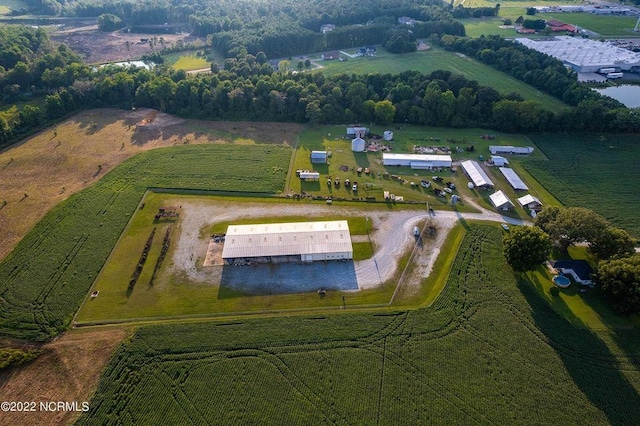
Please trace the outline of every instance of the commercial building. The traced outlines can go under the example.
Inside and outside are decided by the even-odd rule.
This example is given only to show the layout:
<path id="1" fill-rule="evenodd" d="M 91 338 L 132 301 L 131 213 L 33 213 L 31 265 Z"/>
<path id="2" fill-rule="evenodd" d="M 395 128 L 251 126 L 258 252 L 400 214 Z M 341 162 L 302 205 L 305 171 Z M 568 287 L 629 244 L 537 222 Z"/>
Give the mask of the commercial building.
<path id="1" fill-rule="evenodd" d="M 334 260 L 347 260 L 353 258 L 353 250 L 348 225 L 346 220 L 340 221 L 329 221 L 286 223 L 239 225 L 229 225 L 225 237 L 222 255 L 225 264 L 269 263 L 290 262 L 308 262 Z"/>
<path id="2" fill-rule="evenodd" d="M 383 153 L 383 165 L 388 166 L 408 166 L 414 169 L 450 168 L 452 164 L 452 160 L 450 155 L 411 154 L 403 154 Z"/>
<path id="3" fill-rule="evenodd" d="M 614 68 L 621 71 L 629 71 L 634 67 L 640 66 L 640 53 L 618 47 L 608 42 L 602 42 L 578 37 L 562 36 L 540 39 L 518 38 L 514 40 L 528 47 L 556 58 L 577 73 L 594 73 L 603 68 Z"/>

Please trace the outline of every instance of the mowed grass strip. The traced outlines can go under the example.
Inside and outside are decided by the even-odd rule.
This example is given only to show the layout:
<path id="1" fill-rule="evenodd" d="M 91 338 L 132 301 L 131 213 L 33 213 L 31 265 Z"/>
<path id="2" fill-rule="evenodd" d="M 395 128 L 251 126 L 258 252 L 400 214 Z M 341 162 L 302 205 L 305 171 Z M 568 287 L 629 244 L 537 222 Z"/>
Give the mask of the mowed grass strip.
<path id="1" fill-rule="evenodd" d="M 0 319 L 0 332 L 7 335 L 35 340 L 46 339 L 62 331 L 66 328 L 148 187 L 200 190 L 237 191 L 271 193 L 282 191 L 291 154 L 290 147 L 271 145 L 253 145 L 249 148 L 238 145 L 189 145 L 149 151 L 129 159 L 94 185 L 76 194 L 57 206 L 26 235 L 11 254 L 0 265 Z"/>
<path id="2" fill-rule="evenodd" d="M 350 312 L 348 308 L 329 314 L 291 314 L 268 318 L 229 318 L 209 322 L 165 324 L 141 327 L 129 342 L 118 350 L 104 372 L 88 413 L 83 413 L 78 425 L 126 421 L 133 412 L 140 423 L 153 423 L 160 420 L 157 407 L 166 407 L 176 421 L 194 421 L 185 417 L 187 409 L 202 423 L 305 424 L 309 423 L 370 424 L 525 424 L 533 421 L 546 424 L 621 424 L 640 416 L 640 373 L 634 361 L 640 353 L 637 328 L 623 328 L 601 332 L 576 327 L 556 313 L 534 288 L 520 282 L 507 265 L 502 254 L 500 226 L 469 224 L 451 264 L 446 285 L 432 306 L 413 310 L 382 310 L 375 312 Z"/>
<path id="3" fill-rule="evenodd" d="M 434 47 L 427 51 L 420 51 L 402 54 L 390 54 L 380 46 L 376 57 L 361 57 L 351 58 L 345 62 L 316 60 L 318 64 L 324 67 L 320 70 L 327 75 L 348 74 L 397 74 L 404 71 L 413 70 L 427 74 L 439 70 L 444 70 L 463 75 L 468 79 L 478 81 L 481 85 L 491 87 L 505 95 L 513 92 L 517 93 L 525 99 L 538 102 L 545 109 L 553 111 L 569 107 L 561 101 L 543 93 L 529 85 L 479 62 L 474 59 L 458 53 L 450 52 Z M 346 52 L 352 54 L 355 50 L 347 49 Z"/>

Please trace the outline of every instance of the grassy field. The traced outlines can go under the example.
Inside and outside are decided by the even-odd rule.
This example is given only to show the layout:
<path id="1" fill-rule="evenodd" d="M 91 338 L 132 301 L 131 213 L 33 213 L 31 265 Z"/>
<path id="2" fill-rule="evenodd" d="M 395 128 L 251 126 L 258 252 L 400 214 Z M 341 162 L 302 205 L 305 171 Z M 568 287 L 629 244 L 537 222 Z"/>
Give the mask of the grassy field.
<path id="1" fill-rule="evenodd" d="M 443 188 L 443 184 L 433 182 L 431 177 L 436 175 L 456 184 L 456 192 L 464 201 L 457 207 L 465 212 L 464 199 L 473 199 L 489 210 L 493 208 L 488 200 L 489 192 L 467 189 L 468 179 L 460 169 L 453 173 L 448 170 L 441 171 L 413 170 L 407 167 L 391 167 L 382 165 L 382 154 L 378 152 L 355 153 L 351 149 L 351 140 L 342 138 L 346 130 L 343 126 L 324 126 L 307 129 L 300 134 L 292 170 L 315 170 L 320 172 L 320 179 L 316 181 L 302 181 L 294 173 L 290 177 L 288 189 L 297 193 L 303 192 L 338 199 L 350 199 L 356 197 L 373 197 L 378 201 L 383 200 L 384 191 L 403 197 L 408 201 L 428 202 L 433 208 L 451 208 L 450 197 L 436 197 L 431 188 Z M 407 126 L 394 129 L 394 141 L 388 143 L 394 153 L 413 153 L 413 146 L 443 146 L 451 149 L 454 162 L 469 159 L 478 160 L 481 155 L 485 160 L 489 158 L 489 145 L 535 146 L 527 136 L 494 132 L 495 140 L 487 141 L 479 137 L 487 132 L 481 129 L 453 129 L 418 126 Z M 510 158 L 511 165 L 530 188 L 530 193 L 537 197 L 546 205 L 560 205 L 558 201 L 537 182 L 521 165 L 526 162 L 547 159 L 537 147 L 531 157 Z M 512 201 L 523 195 L 514 191 L 496 168 L 490 168 L 489 173 L 498 189 L 505 191 Z M 310 153 L 314 150 L 326 150 L 332 153 L 328 164 L 311 164 Z M 351 182 L 358 181 L 358 189 L 356 193 L 342 183 L 348 178 Z M 517 206 L 514 214 L 524 219 L 529 219 L 526 211 Z M 340 187 L 326 184 L 328 179 L 340 178 Z M 387 129 L 374 126 L 370 132 L 381 135 Z M 430 188 L 420 187 L 420 180 L 428 180 L 431 184 Z M 371 174 L 357 173 L 357 167 L 368 168 Z M 465 152 L 473 144 L 474 152 Z M 390 175 L 396 175 L 399 179 L 393 179 Z M 417 185 L 411 187 L 411 181 Z"/>
<path id="2" fill-rule="evenodd" d="M 545 109 L 556 110 L 568 107 L 563 102 L 541 92 L 529 85 L 466 56 L 432 47 L 429 51 L 420 51 L 398 55 L 389 53 L 383 48 L 378 49 L 377 57 L 356 57 L 345 62 L 331 61 L 316 61 L 323 66 L 322 72 L 328 75 L 332 75 L 344 73 L 349 74 L 354 73 L 359 74 L 376 73 L 383 74 L 387 73 L 396 74 L 408 70 L 415 70 L 427 74 L 437 70 L 446 70 L 462 75 L 471 80 L 476 80 L 482 85 L 492 87 L 504 94 L 514 92 L 519 93 L 524 99 L 536 101 Z M 346 52 L 351 54 L 356 52 L 347 48 Z"/>
<path id="3" fill-rule="evenodd" d="M 261 312 L 282 310 L 319 309 L 334 311 L 340 307 L 344 297 L 350 306 L 361 305 L 388 304 L 395 287 L 395 281 L 376 288 L 354 292 L 329 291 L 321 298 L 314 292 L 267 295 L 248 295 L 211 281 L 203 282 L 191 279 L 182 271 L 170 270 L 151 286 L 150 279 L 162 245 L 162 238 L 168 226 L 172 226 L 171 237 L 174 248 L 179 235 L 180 223 L 154 222 L 153 217 L 160 206 L 194 203 L 207 203 L 242 210 L 244 205 L 255 206 L 256 199 L 231 200 L 224 198 L 148 193 L 144 200 L 144 208 L 137 211 L 109 258 L 92 289 L 100 291 L 98 299 L 87 299 L 76 316 L 76 324 L 89 324 L 99 322 L 113 322 L 143 318 L 193 317 L 238 314 L 242 312 Z M 261 218 L 260 222 L 278 222 L 315 220 L 319 217 L 323 220 L 348 220 L 352 236 L 366 236 L 367 232 L 366 212 L 373 206 L 366 204 L 349 209 L 347 215 L 336 216 L 284 216 Z M 146 240 L 154 227 L 156 234 L 146 264 L 133 291 L 127 291 L 127 283 L 137 263 Z M 216 222 L 215 218 L 210 218 L 200 231 L 200 237 L 207 242 L 211 233 L 225 232 L 229 221 Z M 369 259 L 373 254 L 371 243 L 366 240 L 354 243 L 354 260 Z M 232 223 L 256 223 L 256 219 L 245 218 Z M 166 263 L 170 264 L 173 257 L 173 250 L 169 250 Z M 282 199 L 278 203 L 285 205 L 295 201 Z"/>
<path id="4" fill-rule="evenodd" d="M 19 0 L 1 0 L 0 3 L 0 15 L 4 15 L 9 13 L 10 11 L 15 10 L 22 8 L 27 8 L 28 4 L 26 2 Z"/>
<path id="5" fill-rule="evenodd" d="M 147 187 L 182 188 L 199 190 L 240 191 L 271 193 L 280 192 L 283 188 L 291 153 L 290 147 L 278 145 L 254 145 L 249 149 L 242 145 L 189 145 L 149 151 L 129 159 L 95 184 L 72 196 L 49 212 L 26 236 L 0 265 L 0 311 L 1 317 L 0 332 L 17 337 L 32 339 L 44 339 L 64 330 L 82 301 L 143 195 Z"/>
<path id="6" fill-rule="evenodd" d="M 602 36 L 613 37 L 637 37 L 637 33 L 634 33 L 633 30 L 637 21 L 637 17 L 627 16 L 603 16 L 586 13 L 544 13 L 535 15 L 537 19 L 546 19 L 544 20 L 556 19 L 579 27 L 583 29 L 587 29 L 595 32 Z"/>
<path id="7" fill-rule="evenodd" d="M 499 226 L 469 225 L 454 259 L 445 288 L 430 308 L 354 313 L 347 308 L 333 315 L 305 315 L 270 318 L 230 318 L 224 321 L 143 326 L 115 354 L 103 374 L 89 411 L 80 418 L 78 424 L 130 423 L 303 424 L 625 424 L 640 417 L 639 331 L 635 328 L 621 328 L 609 333 L 576 327 L 558 315 L 532 286 L 517 279 L 503 260 Z"/>
<path id="8" fill-rule="evenodd" d="M 165 61 L 170 64 L 172 68 L 177 70 L 181 69 L 187 71 L 206 68 L 209 68 L 211 64 L 207 59 L 201 56 L 197 56 L 194 54 L 171 54 L 165 56 Z"/>
<path id="9" fill-rule="evenodd" d="M 638 178 L 637 173 L 640 156 L 640 146 L 636 135 L 589 135 L 575 136 L 553 135 L 534 135 L 530 137 L 551 161 L 530 161 L 523 164 L 524 168 L 552 194 L 566 206 L 579 206 L 592 209 L 608 219 L 617 226 L 625 229 L 636 237 L 640 237 L 640 223 L 637 218 L 640 207 L 640 199 L 637 195 Z"/>

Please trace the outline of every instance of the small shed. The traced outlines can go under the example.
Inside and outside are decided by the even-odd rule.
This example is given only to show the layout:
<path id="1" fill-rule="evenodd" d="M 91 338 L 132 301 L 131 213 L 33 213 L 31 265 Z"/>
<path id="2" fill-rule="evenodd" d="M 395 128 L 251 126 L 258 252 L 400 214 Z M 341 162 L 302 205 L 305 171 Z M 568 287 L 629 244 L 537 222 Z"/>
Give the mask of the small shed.
<path id="1" fill-rule="evenodd" d="M 359 137 L 356 137 L 356 138 L 352 140 L 352 151 L 355 152 L 364 152 L 365 148 L 365 140 Z"/>
<path id="2" fill-rule="evenodd" d="M 390 141 L 393 140 L 393 132 L 391 131 L 385 131 L 383 135 L 383 139 L 386 141 Z"/>
<path id="3" fill-rule="evenodd" d="M 491 204 L 498 210 L 502 210 L 504 211 L 513 209 L 514 205 L 504 193 L 500 190 L 499 190 L 489 196 Z"/>
<path id="4" fill-rule="evenodd" d="M 316 171 L 300 170 L 297 174 L 301 180 L 318 180 L 320 176 L 320 173 Z"/>
<path id="5" fill-rule="evenodd" d="M 326 164 L 327 162 L 327 151 L 312 151 L 310 157 L 312 165 L 313 164 Z"/>
<path id="6" fill-rule="evenodd" d="M 489 160 L 489 164 L 499 167 L 502 167 L 509 164 L 509 161 L 504 157 L 495 155 L 491 155 Z"/>
<path id="7" fill-rule="evenodd" d="M 518 203 L 523 207 L 529 208 L 531 210 L 538 211 L 541 209 L 542 205 L 541 201 L 537 198 L 536 197 L 529 194 L 526 195 L 517 199 Z"/>

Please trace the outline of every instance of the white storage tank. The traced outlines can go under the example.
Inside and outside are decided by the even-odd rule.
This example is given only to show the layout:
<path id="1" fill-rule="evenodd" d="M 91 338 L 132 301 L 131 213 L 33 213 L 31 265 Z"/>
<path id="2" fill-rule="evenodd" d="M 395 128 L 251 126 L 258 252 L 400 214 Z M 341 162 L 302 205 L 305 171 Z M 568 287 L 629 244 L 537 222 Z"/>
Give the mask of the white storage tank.
<path id="1" fill-rule="evenodd" d="M 383 135 L 383 139 L 386 141 L 391 141 L 393 138 L 393 132 L 391 131 L 385 131 Z"/>
<path id="2" fill-rule="evenodd" d="M 358 137 L 352 140 L 352 151 L 355 152 L 364 152 L 365 148 L 365 142 L 362 138 Z"/>

